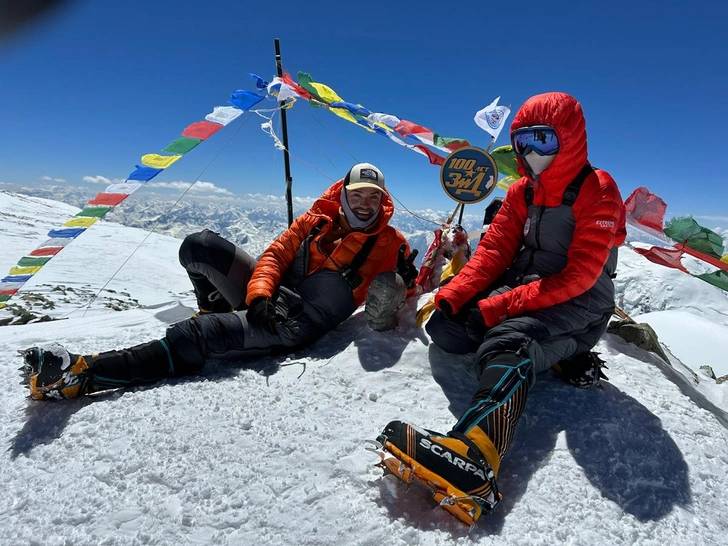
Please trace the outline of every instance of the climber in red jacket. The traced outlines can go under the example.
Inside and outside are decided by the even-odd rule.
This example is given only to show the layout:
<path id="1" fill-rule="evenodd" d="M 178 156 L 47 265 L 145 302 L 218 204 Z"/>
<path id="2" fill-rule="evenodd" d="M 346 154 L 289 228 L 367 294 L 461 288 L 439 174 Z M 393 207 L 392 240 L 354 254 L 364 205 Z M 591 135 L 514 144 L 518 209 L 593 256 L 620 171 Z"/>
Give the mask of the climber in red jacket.
<path id="1" fill-rule="evenodd" d="M 429 432 L 401 421 L 390 422 L 379 437 L 385 448 L 414 469 L 416 475 L 477 500 L 473 521 L 500 500 L 495 481 L 501 460 L 508 449 L 536 373 L 559 364 L 565 378 L 582 387 L 599 382 L 600 362 L 591 350 L 603 334 L 614 308 L 614 276 L 617 263 L 617 248 L 626 238 L 624 205 L 616 183 L 606 171 L 592 167 L 588 161 L 585 122 L 580 103 L 566 93 L 548 93 L 529 98 L 515 116 L 511 129 L 511 139 L 522 177 L 509 188 L 502 205 L 469 263 L 435 296 L 437 310 L 425 327 L 434 343 L 449 353 L 476 352 L 479 379 L 478 392 L 451 432 L 446 435 Z"/>

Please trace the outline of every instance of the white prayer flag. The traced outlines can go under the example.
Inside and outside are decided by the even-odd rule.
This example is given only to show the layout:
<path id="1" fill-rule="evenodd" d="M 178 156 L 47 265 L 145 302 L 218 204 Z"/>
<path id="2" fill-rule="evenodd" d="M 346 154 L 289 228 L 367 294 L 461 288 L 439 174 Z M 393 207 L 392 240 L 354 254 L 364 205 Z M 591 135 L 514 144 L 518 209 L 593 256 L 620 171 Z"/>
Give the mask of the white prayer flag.
<path id="1" fill-rule="evenodd" d="M 372 113 L 367 116 L 367 120 L 371 123 L 379 123 L 383 124 L 392 129 L 400 123 L 400 119 L 393 115 L 382 113 Z"/>
<path id="2" fill-rule="evenodd" d="M 224 126 L 228 124 L 244 113 L 243 111 L 237 108 L 230 106 L 216 106 L 212 113 L 207 114 L 204 118 L 208 121 L 220 124 Z"/>
<path id="3" fill-rule="evenodd" d="M 284 102 L 289 99 L 294 99 L 294 100 L 300 96 L 293 87 L 287 84 L 279 77 L 274 77 L 272 81 L 268 86 L 267 91 L 269 94 L 276 95 L 279 102 Z M 278 86 L 276 91 L 275 86 Z"/>
<path id="4" fill-rule="evenodd" d="M 474 117 L 475 123 L 482 129 L 491 135 L 495 142 L 504 125 L 507 118 L 510 113 L 510 109 L 505 106 L 498 106 L 500 95 L 490 104 L 476 113 Z"/>
<path id="5" fill-rule="evenodd" d="M 141 187 L 142 183 L 130 182 L 126 182 L 124 183 L 112 184 L 106 187 L 105 192 L 108 193 L 123 194 L 128 195 L 132 193 Z"/>

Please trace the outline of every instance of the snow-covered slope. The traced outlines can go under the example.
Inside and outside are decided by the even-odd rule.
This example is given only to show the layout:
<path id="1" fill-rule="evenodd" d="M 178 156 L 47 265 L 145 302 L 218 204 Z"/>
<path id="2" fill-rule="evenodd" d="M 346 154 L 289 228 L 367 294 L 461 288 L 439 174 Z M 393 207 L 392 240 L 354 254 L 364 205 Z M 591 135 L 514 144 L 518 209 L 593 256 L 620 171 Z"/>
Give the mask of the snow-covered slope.
<path id="1" fill-rule="evenodd" d="M 240 246 L 253 256 L 258 256 L 287 226 L 287 207 L 284 199 L 278 196 L 257 194 L 217 197 L 188 196 L 181 201 L 168 195 L 155 194 L 145 187 L 145 191 L 136 192 L 106 216 L 105 220 L 181 238 L 204 228 L 210 229 Z M 402 208 L 403 204 L 396 200 L 396 210 L 391 223 L 405 235 L 411 247 L 419 250 L 421 259 L 433 236 L 431 231 L 453 211 L 418 210 L 412 213 Z M 96 192 L 86 188 L 63 185 L 57 186 L 25 187 L 23 193 L 30 196 L 56 200 L 83 207 Z M 463 225 L 467 231 L 482 224 L 482 209 L 473 206 L 463 218 Z M 315 199 L 310 197 L 294 197 L 292 205 L 294 216 L 298 216 L 310 207 Z"/>
<path id="2" fill-rule="evenodd" d="M 420 302 L 408 301 L 397 331 L 381 333 L 369 330 L 360 311 L 309 349 L 285 358 L 266 358 L 244 366 L 211 361 L 201 376 L 164 381 L 158 387 L 115 392 L 64 402 L 33 402 L 18 382 L 16 349 L 53 339 L 80 353 L 117 348 L 162 336 L 167 325 L 190 314 L 193 301 L 184 273 L 175 260 L 179 239 L 152 235 L 108 286 L 128 292 L 127 301 L 138 300 L 138 306 L 119 311 L 95 303 L 84 317 L 82 296 L 66 303 L 51 293 L 60 320 L 0 328 L 1 439 L 6 448 L 0 456 L 0 544 L 86 545 L 111 544 L 311 544 L 409 545 L 416 544 L 724 544 L 728 526 L 725 513 L 728 485 L 728 405 L 707 397 L 677 369 L 609 334 L 596 347 L 607 360 L 609 381 L 596 389 L 583 391 L 564 384 L 549 372 L 539 377 L 499 475 L 504 502 L 470 531 L 414 488 L 408 491 L 375 466 L 378 457 L 365 449 L 365 440 L 374 438 L 390 419 L 405 418 L 428 428 L 448 431 L 476 387 L 472 357 L 448 355 L 431 344 L 424 330 L 413 328 L 412 313 Z M 720 291 L 683 273 L 659 277 L 660 268 L 625 248 L 617 279 L 628 312 L 655 311 L 684 323 L 686 312 L 724 328 L 728 305 Z M 101 221 L 45 266 L 33 281 L 40 285 L 102 286 L 146 235 L 139 230 Z M 0 266 L 6 271 L 67 213 L 57 204 L 0 194 L 0 218 L 4 248 Z M 677 329 L 667 328 L 661 340 L 677 352 Z M 704 298 L 713 311 L 699 313 L 690 303 L 694 297 Z M 691 331 L 691 336 L 710 335 L 707 327 Z M 720 395 L 728 384 L 711 386 Z"/>
<path id="3" fill-rule="evenodd" d="M 185 273 L 179 266 L 177 255 L 180 240 L 135 228 L 120 229 L 118 224 L 99 221 L 45 265 L 22 287 L 21 292 L 10 300 L 11 311 L 17 305 L 32 309 L 34 315 L 57 318 L 71 314 L 95 314 L 97 310 L 134 308 L 179 300 L 180 294 L 191 293 L 191 287 Z M 45 241 L 49 230 L 59 228 L 64 222 L 77 213 L 80 209 L 59 202 L 0 191 L 0 231 L 2 239 L 2 251 L 0 255 L 0 275 L 5 276 L 18 260 Z M 0 310 L 0 320 L 11 315 L 8 310 Z"/>

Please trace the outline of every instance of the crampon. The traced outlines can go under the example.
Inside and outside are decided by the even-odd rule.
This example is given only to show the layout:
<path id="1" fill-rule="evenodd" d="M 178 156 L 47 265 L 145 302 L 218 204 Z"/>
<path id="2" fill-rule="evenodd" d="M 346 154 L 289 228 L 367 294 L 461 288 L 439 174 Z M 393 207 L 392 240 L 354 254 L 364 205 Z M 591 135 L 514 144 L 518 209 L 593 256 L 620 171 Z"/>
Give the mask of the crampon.
<path id="1" fill-rule="evenodd" d="M 373 446 L 369 449 L 378 454 L 381 459 L 377 466 L 383 469 L 386 475 L 391 474 L 407 484 L 418 483 L 426 488 L 431 494 L 436 503 L 463 523 L 472 528 L 483 513 L 490 513 L 502 497 L 498 491 L 486 498 L 470 495 L 455 487 L 441 477 L 427 469 L 401 451 L 395 446 L 386 440 L 382 442 L 378 441 L 369 443 Z"/>

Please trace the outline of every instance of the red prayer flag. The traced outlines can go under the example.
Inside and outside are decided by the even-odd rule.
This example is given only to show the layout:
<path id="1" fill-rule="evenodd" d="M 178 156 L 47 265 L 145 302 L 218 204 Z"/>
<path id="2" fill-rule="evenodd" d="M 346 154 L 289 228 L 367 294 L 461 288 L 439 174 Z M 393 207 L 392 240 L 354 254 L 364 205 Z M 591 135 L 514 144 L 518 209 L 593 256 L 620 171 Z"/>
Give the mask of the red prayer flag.
<path id="1" fill-rule="evenodd" d="M 439 251 L 442 244 L 442 229 L 437 228 L 434 231 L 435 236 L 424 257 L 415 283 L 423 288 L 423 292 L 428 292 L 435 288 L 435 286 L 431 278 L 434 269 L 435 259 Z"/>
<path id="2" fill-rule="evenodd" d="M 659 232 L 663 232 L 663 221 L 667 205 L 661 198 L 654 194 L 644 187 L 639 187 L 632 192 L 625 202 L 626 213 L 641 225 L 655 230 Z"/>
<path id="3" fill-rule="evenodd" d="M 728 263 L 709 255 L 702 253 L 687 246 L 685 244 L 679 243 L 674 246 L 681 251 L 691 255 L 712 265 L 725 271 L 728 271 Z"/>
<path id="4" fill-rule="evenodd" d="M 422 145 L 416 145 L 412 147 L 425 153 L 427 156 L 431 164 L 435 165 L 439 165 L 441 166 L 444 162 L 445 158 L 442 157 L 433 152 L 426 147 Z"/>
<path id="5" fill-rule="evenodd" d="M 99 192 L 93 199 L 88 202 L 88 204 L 93 205 L 102 205 L 115 206 L 128 197 L 128 194 L 122 194 Z"/>
<path id="6" fill-rule="evenodd" d="M 205 140 L 223 127 L 223 125 L 217 123 L 206 121 L 198 121 L 185 128 L 182 134 L 183 137 L 194 138 L 202 140 Z"/>
<path id="7" fill-rule="evenodd" d="M 45 247 L 43 248 L 39 248 L 32 251 L 29 255 L 37 257 L 48 256 L 53 256 L 60 252 L 64 247 Z"/>
<path id="8" fill-rule="evenodd" d="M 416 135 L 416 134 L 429 133 L 429 135 L 434 135 L 433 131 L 422 126 L 406 120 L 401 120 L 393 129 L 402 136 L 406 137 L 413 134 Z"/>
<path id="9" fill-rule="evenodd" d="M 312 98 L 311 94 L 293 80 L 289 73 L 284 73 L 281 79 L 283 82 L 290 86 L 304 99 L 309 100 Z"/>
<path id="10" fill-rule="evenodd" d="M 18 292 L 18 289 L 16 288 L 14 289 L 0 290 L 0 296 L 11 296 Z"/>
<path id="11" fill-rule="evenodd" d="M 644 256 L 650 261 L 657 264 L 677 269 L 689 274 L 691 273 L 681 264 L 682 249 L 668 249 L 666 248 L 653 246 L 650 249 L 634 248 L 635 252 Z"/>

